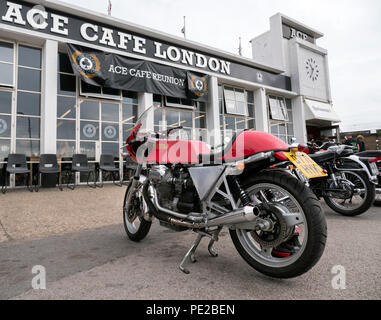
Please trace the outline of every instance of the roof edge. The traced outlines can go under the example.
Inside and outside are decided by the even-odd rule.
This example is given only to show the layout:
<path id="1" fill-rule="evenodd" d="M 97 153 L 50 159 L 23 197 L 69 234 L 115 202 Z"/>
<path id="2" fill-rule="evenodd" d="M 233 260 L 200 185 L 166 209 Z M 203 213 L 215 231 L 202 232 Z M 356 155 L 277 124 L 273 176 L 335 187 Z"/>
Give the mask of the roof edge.
<path id="1" fill-rule="evenodd" d="M 285 72 L 285 70 L 275 67 L 257 62 L 252 59 L 240 56 L 240 55 L 232 53 L 193 41 L 189 40 L 173 35 L 151 28 L 128 22 L 124 20 L 93 11 L 92 10 L 75 5 L 66 3 L 58 0 L 26 0 L 26 2 L 37 4 L 73 15 L 77 15 L 98 22 L 129 30 L 129 31 L 152 37 L 165 41 L 174 42 L 180 45 L 224 58 L 232 61 L 251 66 L 277 74 L 281 74 Z"/>

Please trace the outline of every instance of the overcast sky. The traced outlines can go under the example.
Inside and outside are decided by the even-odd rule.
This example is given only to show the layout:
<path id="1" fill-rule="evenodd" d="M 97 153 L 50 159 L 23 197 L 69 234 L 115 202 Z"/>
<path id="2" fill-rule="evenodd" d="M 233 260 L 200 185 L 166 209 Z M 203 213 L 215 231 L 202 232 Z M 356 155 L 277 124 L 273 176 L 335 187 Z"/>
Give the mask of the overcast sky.
<path id="1" fill-rule="evenodd" d="M 283 13 L 325 34 L 324 38 L 318 40 L 318 46 L 328 49 L 332 92 L 335 108 L 343 120 L 342 127 L 348 129 L 368 127 L 381 129 L 381 0 L 375 0 L 249 0 L 112 0 L 113 7 L 112 15 L 118 18 L 175 35 L 181 36 L 184 14 L 187 18 L 187 38 L 205 44 L 234 53 L 238 53 L 238 38 L 242 36 L 243 56 L 251 57 L 250 39 L 269 30 L 269 17 L 279 12 Z M 98 12 L 107 13 L 108 0 L 63 0 Z"/>

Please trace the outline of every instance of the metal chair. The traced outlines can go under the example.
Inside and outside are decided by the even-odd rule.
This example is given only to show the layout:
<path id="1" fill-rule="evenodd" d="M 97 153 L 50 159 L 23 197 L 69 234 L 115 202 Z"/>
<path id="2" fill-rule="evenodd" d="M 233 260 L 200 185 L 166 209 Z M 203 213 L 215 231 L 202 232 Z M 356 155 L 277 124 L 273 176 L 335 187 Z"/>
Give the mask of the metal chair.
<path id="1" fill-rule="evenodd" d="M 87 156 L 84 154 L 77 154 L 73 155 L 72 163 L 72 167 L 70 172 L 68 172 L 69 176 L 67 187 L 72 190 L 74 190 L 76 185 L 74 181 L 73 186 L 70 186 L 70 183 L 73 173 L 87 173 L 87 185 L 92 188 L 96 188 L 96 183 L 95 170 L 90 168 Z M 92 174 L 93 172 L 94 180 L 94 185 L 90 185 L 89 181 L 91 172 Z"/>
<path id="2" fill-rule="evenodd" d="M 118 173 L 119 177 L 119 180 L 121 180 L 120 177 L 119 168 L 116 167 L 114 160 L 114 156 L 110 154 L 102 154 L 100 158 L 99 170 L 101 175 L 101 182 L 98 186 L 98 187 L 103 188 L 103 184 L 104 172 L 105 172 L 112 175 L 113 183 L 117 186 L 122 187 L 122 182 L 117 183 L 115 179 L 115 173 Z"/>
<path id="3" fill-rule="evenodd" d="M 38 169 L 38 180 L 35 189 L 36 192 L 39 192 L 39 190 L 41 182 L 41 178 L 42 174 L 55 174 L 57 177 L 57 183 L 60 190 L 63 191 L 62 185 L 60 184 L 60 180 L 61 172 L 58 164 L 57 157 L 55 154 L 42 154 L 40 157 L 40 161 Z"/>
<path id="4" fill-rule="evenodd" d="M 24 174 L 24 182 L 30 192 L 33 192 L 33 188 L 30 186 L 29 182 L 31 173 L 27 166 L 26 154 L 9 154 L 8 158 L 7 167 L 6 165 L 5 175 L 3 179 L 2 193 L 5 194 L 7 191 L 7 186 L 10 180 L 10 175 L 12 174 L 16 175 L 17 174 Z"/>

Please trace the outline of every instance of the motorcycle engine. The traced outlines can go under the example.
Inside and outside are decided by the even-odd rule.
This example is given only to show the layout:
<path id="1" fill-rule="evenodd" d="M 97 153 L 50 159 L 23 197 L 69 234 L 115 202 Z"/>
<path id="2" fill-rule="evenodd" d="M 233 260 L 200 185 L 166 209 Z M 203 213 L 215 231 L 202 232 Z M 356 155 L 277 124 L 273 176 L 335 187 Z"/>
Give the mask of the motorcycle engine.
<path id="1" fill-rule="evenodd" d="M 157 192 L 159 202 L 161 206 L 173 211 L 187 214 L 191 212 L 200 212 L 200 203 L 199 198 L 191 178 L 187 169 L 181 166 L 177 165 L 165 166 L 167 165 L 158 165 L 151 168 L 148 177 Z"/>

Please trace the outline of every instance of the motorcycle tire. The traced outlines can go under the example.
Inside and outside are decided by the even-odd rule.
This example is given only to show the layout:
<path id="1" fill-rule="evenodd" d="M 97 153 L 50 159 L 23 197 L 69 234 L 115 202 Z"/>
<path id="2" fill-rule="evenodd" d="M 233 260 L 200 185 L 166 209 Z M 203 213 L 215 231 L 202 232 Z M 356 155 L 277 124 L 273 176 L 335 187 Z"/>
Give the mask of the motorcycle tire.
<path id="1" fill-rule="evenodd" d="M 377 207 L 381 207 L 381 195 L 376 195 L 376 200 L 375 200 L 373 205 Z"/>
<path id="2" fill-rule="evenodd" d="M 374 203 L 374 206 L 379 207 L 381 207 L 381 194 L 377 194 L 376 192 L 375 200 L 376 199 Z M 377 188 L 381 188 L 381 176 L 378 176 L 378 180 L 379 184 L 375 187 Z"/>
<path id="3" fill-rule="evenodd" d="M 134 242 L 139 242 L 145 238 L 148 234 L 150 230 L 152 223 L 153 222 L 147 221 L 142 217 L 136 217 L 135 222 L 137 218 L 138 220 L 139 218 L 139 225 L 135 230 L 132 226 L 133 224 L 129 222 L 127 217 L 127 213 L 125 209 L 128 193 L 130 189 L 131 185 L 131 183 L 130 183 L 127 188 L 125 194 L 123 205 L 123 217 L 124 227 L 127 235 L 130 240 Z"/>
<path id="4" fill-rule="evenodd" d="M 367 190 L 367 194 L 366 198 L 361 206 L 357 208 L 353 209 L 343 209 L 337 206 L 333 200 L 329 197 L 324 195 L 324 199 L 327 205 L 334 211 L 344 216 L 351 217 L 358 216 L 368 211 L 373 204 L 375 200 L 376 191 L 375 189 L 375 185 L 371 183 L 368 177 L 365 173 L 360 172 L 356 172 L 357 175 L 361 177 L 365 184 L 365 186 Z"/>
<path id="5" fill-rule="evenodd" d="M 305 222 L 308 229 L 308 234 L 306 243 L 303 251 L 296 261 L 291 261 L 289 265 L 271 266 L 255 259 L 243 241 L 239 236 L 239 232 L 243 232 L 243 230 L 237 229 L 230 229 L 230 235 L 235 246 L 240 255 L 248 264 L 261 273 L 274 278 L 284 279 L 297 277 L 309 271 L 319 260 L 324 252 L 327 236 L 327 226 L 323 210 L 319 201 L 310 189 L 303 183 L 291 175 L 282 171 L 273 170 L 251 175 L 242 182 L 242 185 L 245 190 L 256 185 L 265 184 L 270 184 L 281 188 L 291 195 L 301 208 L 305 217 Z"/>

